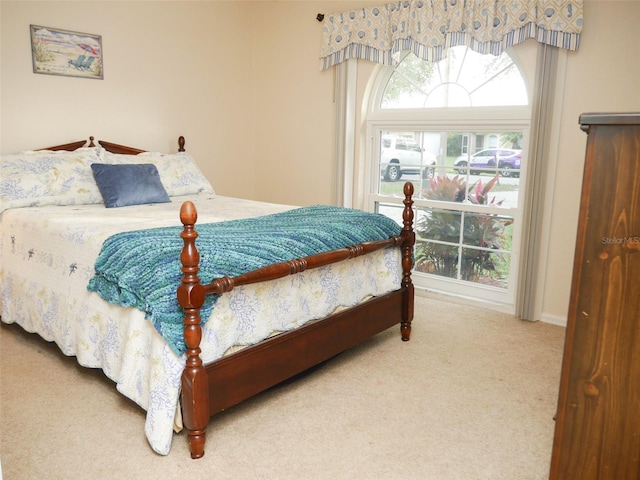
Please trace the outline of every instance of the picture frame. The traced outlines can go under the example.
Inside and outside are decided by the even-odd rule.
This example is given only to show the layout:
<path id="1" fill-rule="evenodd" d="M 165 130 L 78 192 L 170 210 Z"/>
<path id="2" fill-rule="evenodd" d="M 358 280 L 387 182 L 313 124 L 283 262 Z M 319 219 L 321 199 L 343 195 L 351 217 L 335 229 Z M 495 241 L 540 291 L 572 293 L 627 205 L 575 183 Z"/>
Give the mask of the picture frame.
<path id="1" fill-rule="evenodd" d="M 103 79 L 103 60 L 102 37 L 98 35 L 35 25 L 30 25 L 33 72 L 40 74 L 65 76 L 95 79 Z"/>

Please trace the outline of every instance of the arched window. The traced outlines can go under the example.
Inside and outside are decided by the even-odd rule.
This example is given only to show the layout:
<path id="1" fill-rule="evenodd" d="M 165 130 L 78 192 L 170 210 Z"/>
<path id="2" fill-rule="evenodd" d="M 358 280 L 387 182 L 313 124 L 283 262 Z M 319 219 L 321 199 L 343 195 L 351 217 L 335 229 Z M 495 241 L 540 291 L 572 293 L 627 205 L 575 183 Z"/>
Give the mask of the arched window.
<path id="1" fill-rule="evenodd" d="M 528 105 L 526 88 L 519 71 L 513 60 L 506 52 L 499 56 L 483 55 L 463 46 L 450 48 L 446 58 L 436 63 L 427 62 L 417 58 L 413 53 L 408 53 L 394 70 L 385 88 L 380 107 L 384 109 L 399 108 L 429 108 Z"/>
<path id="2" fill-rule="evenodd" d="M 396 218 L 401 214 L 402 186 L 407 179 L 415 185 L 416 231 L 414 283 L 429 290 L 501 304 L 512 310 L 514 305 L 519 262 L 519 243 L 523 228 L 522 213 L 527 174 L 527 151 L 531 113 L 527 85 L 513 57 L 506 52 L 498 56 L 482 55 L 462 46 L 451 48 L 445 58 L 438 62 L 428 62 L 406 52 L 395 67 L 381 67 L 371 85 L 371 100 L 367 115 L 368 157 L 367 208 Z"/>

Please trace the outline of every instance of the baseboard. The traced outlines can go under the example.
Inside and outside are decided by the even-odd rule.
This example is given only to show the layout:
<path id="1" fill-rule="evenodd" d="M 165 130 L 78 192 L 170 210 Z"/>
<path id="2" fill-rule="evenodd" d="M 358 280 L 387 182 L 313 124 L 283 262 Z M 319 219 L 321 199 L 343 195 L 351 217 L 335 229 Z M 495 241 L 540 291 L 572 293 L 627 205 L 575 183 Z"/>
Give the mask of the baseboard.
<path id="1" fill-rule="evenodd" d="M 423 288 L 415 287 L 415 295 L 436 300 L 458 304 L 483 308 L 496 311 L 501 313 L 514 314 L 514 309 L 512 305 L 506 305 L 494 302 L 485 301 L 478 299 L 451 294 L 432 291 Z"/>
<path id="2" fill-rule="evenodd" d="M 540 321 L 546 323 L 563 327 L 567 327 L 567 319 L 566 317 L 548 314 L 543 313 L 541 316 Z"/>
<path id="3" fill-rule="evenodd" d="M 491 302 L 486 302 L 465 297 L 439 293 L 416 287 L 415 291 L 415 295 L 442 301 L 465 305 L 475 306 L 492 310 L 503 313 L 514 314 L 513 306 L 509 305 L 504 305 Z M 549 324 L 564 327 L 566 328 L 567 322 L 566 317 L 543 313 L 539 321 Z"/>

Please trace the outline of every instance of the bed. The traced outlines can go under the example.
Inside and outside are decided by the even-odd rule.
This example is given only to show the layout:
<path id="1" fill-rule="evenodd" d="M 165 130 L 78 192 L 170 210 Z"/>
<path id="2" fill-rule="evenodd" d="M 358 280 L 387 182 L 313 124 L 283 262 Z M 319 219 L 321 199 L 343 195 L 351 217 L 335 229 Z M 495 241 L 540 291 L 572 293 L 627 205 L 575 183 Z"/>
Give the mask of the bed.
<path id="1" fill-rule="evenodd" d="M 152 152 L 92 138 L 88 139 L 15 155 L 3 155 L 2 206 L 0 217 L 0 304 L 3 323 L 18 323 L 26 330 L 56 343 L 65 355 L 75 356 L 82 366 L 101 369 L 116 385 L 117 390 L 146 410 L 145 433 L 152 449 L 163 456 L 169 453 L 174 430 L 186 429 L 192 459 L 204 456 L 206 426 L 217 413 L 317 365 L 397 324 L 403 341 L 410 340 L 414 290 L 411 279 L 414 240 L 411 182 L 404 185 L 402 218 L 376 229 L 377 238 L 350 243 L 355 224 L 375 225 L 369 213 L 323 206 L 297 207 L 218 196 L 185 150 L 185 137 L 179 137 L 177 154 Z M 144 277 L 159 277 L 164 283 L 143 295 L 136 292 L 135 301 L 115 303 L 110 293 L 131 299 L 125 276 L 137 284 Z M 307 218 L 311 224 L 302 243 L 303 234 L 296 230 L 293 238 L 279 237 L 266 249 L 263 239 L 291 229 L 283 225 L 303 226 Z M 124 172 L 138 182 L 142 176 L 153 188 L 146 194 L 147 184 L 119 191 L 127 181 Z M 326 219 L 349 214 L 347 233 Z M 230 274 L 220 273 L 211 258 L 218 256 L 229 265 Z M 315 231 L 321 223 L 327 240 L 315 246 Z M 126 274 L 113 280 L 109 269 L 120 263 Z M 260 238 L 259 252 L 246 250 L 253 240 Z M 160 252 L 144 266 L 141 259 L 156 250 Z M 289 251 L 281 255 L 279 244 L 286 245 Z M 124 263 L 127 256 L 134 257 L 134 265 Z M 123 239 L 139 242 L 132 248 Z M 115 171 L 119 177 L 100 177 Z M 163 194 L 155 198 L 158 183 Z"/>

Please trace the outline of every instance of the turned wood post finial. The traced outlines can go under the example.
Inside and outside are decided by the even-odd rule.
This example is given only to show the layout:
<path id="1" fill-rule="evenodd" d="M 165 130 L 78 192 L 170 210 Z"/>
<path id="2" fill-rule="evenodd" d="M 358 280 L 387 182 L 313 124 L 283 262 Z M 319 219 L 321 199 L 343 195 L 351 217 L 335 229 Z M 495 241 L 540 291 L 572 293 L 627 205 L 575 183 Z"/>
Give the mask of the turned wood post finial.
<path id="1" fill-rule="evenodd" d="M 178 141 L 179 148 L 178 151 L 180 152 L 184 152 L 185 150 L 185 140 L 184 136 L 179 136 Z"/>
<path id="2" fill-rule="evenodd" d="M 183 241 L 183 247 L 181 251 L 180 258 L 183 273 L 182 282 L 178 289 L 178 301 L 185 311 L 185 337 L 187 336 L 187 330 L 194 331 L 195 328 L 200 329 L 200 319 L 199 312 L 200 308 L 204 302 L 204 291 L 198 276 L 200 256 L 196 246 L 196 241 L 198 234 L 194 227 L 197 220 L 197 211 L 192 201 L 185 201 L 182 205 L 180 211 L 180 219 L 183 225 L 183 231 L 179 234 Z M 197 349 L 199 345 L 199 339 L 191 344 L 185 338 L 188 349 Z"/>
<path id="3" fill-rule="evenodd" d="M 189 226 L 193 229 L 197 219 L 197 211 L 195 205 L 190 201 L 185 201 L 182 205 L 180 211 L 180 218 L 181 222 L 185 227 Z"/>
<path id="4" fill-rule="evenodd" d="M 401 325 L 401 335 L 403 341 L 409 341 L 411 332 L 411 324 L 414 313 L 414 287 L 411 278 L 411 271 L 413 267 L 413 250 L 415 242 L 415 233 L 413 230 L 413 221 L 414 217 L 412 196 L 414 192 L 414 185 L 410 182 L 406 182 L 404 186 L 404 192 L 405 198 L 403 201 L 404 206 L 403 215 L 403 229 L 401 234 L 403 238 L 402 251 L 402 269 L 403 273 L 402 282 L 402 286 L 406 292 L 403 303 L 403 309 Z"/>
<path id="5" fill-rule="evenodd" d="M 94 138 L 94 136 L 90 136 L 89 139 L 89 143 L 88 147 L 95 147 Z"/>
<path id="6" fill-rule="evenodd" d="M 185 343 L 187 347 L 188 363 L 198 364 L 200 359 L 190 358 L 199 356 L 200 326 L 200 308 L 204 302 L 204 292 L 198 276 L 200 256 L 195 243 L 198 236 L 195 226 L 197 219 L 197 212 L 194 204 L 190 201 L 185 201 L 181 207 L 180 212 L 180 218 L 183 225 L 183 231 L 179 234 L 183 240 L 183 247 L 181 251 L 180 258 L 183 273 L 182 282 L 177 291 L 178 300 L 185 312 Z"/>

